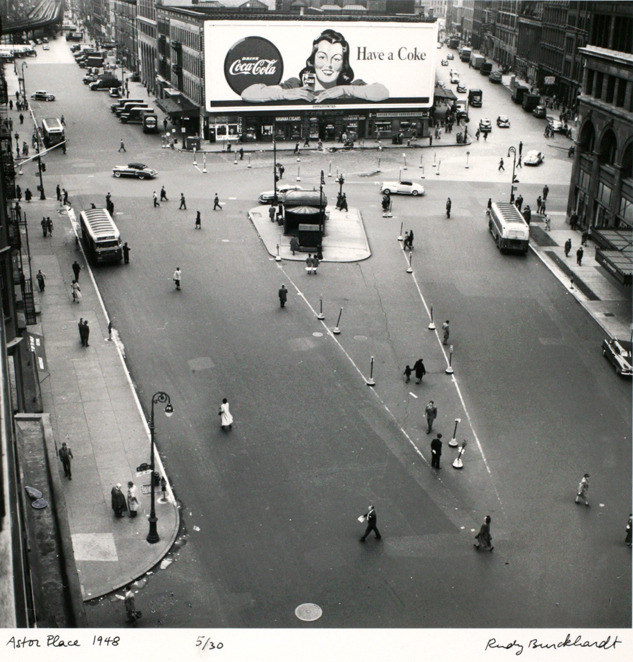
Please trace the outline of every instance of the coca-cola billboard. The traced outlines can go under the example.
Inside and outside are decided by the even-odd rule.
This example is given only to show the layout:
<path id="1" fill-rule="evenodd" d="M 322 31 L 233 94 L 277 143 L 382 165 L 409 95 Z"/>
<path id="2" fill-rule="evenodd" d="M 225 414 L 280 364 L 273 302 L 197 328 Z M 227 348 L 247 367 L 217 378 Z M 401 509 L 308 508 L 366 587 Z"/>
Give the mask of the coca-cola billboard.
<path id="1" fill-rule="evenodd" d="M 205 63 L 205 108 L 210 113 L 262 111 L 266 109 L 294 111 L 303 107 L 326 109 L 419 109 L 432 107 L 434 93 L 437 34 L 437 23 L 416 21 L 324 21 L 320 20 L 270 21 L 247 20 L 206 21 L 204 25 Z"/>
<path id="2" fill-rule="evenodd" d="M 245 89 L 256 83 L 261 83 L 265 85 L 276 85 L 281 82 L 283 73 L 283 62 L 281 54 L 275 45 L 268 40 L 261 37 L 251 36 L 240 40 L 231 47 L 227 53 L 224 63 L 224 72 L 226 80 L 232 90 L 240 96 Z"/>

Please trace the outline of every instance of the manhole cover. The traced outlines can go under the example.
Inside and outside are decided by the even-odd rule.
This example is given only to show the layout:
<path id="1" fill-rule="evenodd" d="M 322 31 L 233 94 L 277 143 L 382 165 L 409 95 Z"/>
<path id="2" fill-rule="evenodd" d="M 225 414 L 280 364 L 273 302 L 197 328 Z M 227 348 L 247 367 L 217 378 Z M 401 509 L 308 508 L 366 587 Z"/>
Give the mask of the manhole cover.
<path id="1" fill-rule="evenodd" d="M 322 337 L 323 335 L 323 333 L 321 332 L 313 332 L 313 334 L 311 334 L 315 337 Z"/>
<path id="2" fill-rule="evenodd" d="M 317 605 L 313 603 L 305 603 L 298 606 L 295 610 L 295 614 L 297 618 L 303 621 L 313 621 L 317 620 L 321 617 L 322 613 L 322 609 Z"/>

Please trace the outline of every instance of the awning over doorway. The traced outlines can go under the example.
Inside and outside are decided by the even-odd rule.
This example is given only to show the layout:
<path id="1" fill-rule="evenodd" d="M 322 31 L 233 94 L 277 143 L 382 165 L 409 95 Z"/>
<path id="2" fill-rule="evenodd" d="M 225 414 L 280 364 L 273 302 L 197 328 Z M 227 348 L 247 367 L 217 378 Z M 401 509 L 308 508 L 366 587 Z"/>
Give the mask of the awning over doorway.
<path id="1" fill-rule="evenodd" d="M 156 99 L 156 105 L 171 118 L 179 118 L 186 115 L 194 117 L 197 117 L 200 109 L 184 97 L 168 98 Z"/>

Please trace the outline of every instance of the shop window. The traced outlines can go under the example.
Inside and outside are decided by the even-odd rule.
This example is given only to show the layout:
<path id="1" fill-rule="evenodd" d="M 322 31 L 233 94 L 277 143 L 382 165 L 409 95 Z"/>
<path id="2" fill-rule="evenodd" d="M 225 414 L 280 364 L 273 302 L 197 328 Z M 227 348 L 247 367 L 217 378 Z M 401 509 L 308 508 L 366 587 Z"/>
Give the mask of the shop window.
<path id="1" fill-rule="evenodd" d="M 593 226 L 597 229 L 603 229 L 608 227 L 608 210 L 597 203 L 595 203 L 594 212 L 594 221 Z"/>
<path id="2" fill-rule="evenodd" d="M 629 228 L 633 227 L 633 202 L 622 197 L 620 204 L 620 208 L 618 213 L 619 227 L 627 226 Z"/>
<path id="3" fill-rule="evenodd" d="M 609 209 L 611 200 L 612 189 L 602 182 L 600 182 L 598 186 L 598 190 L 596 200 Z"/>

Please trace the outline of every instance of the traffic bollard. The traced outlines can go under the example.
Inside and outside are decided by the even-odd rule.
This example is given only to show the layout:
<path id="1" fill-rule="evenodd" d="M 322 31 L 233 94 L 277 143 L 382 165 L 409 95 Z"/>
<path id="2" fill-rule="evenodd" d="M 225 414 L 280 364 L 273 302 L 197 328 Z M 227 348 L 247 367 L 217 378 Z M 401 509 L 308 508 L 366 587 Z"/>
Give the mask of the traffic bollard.
<path id="1" fill-rule="evenodd" d="M 406 271 L 408 273 L 413 273 L 412 264 L 412 253 L 410 250 L 408 258 L 408 267 Z"/>
<path id="2" fill-rule="evenodd" d="M 461 421 L 461 419 L 460 418 L 456 418 L 454 428 L 453 435 L 451 439 L 448 443 L 449 446 L 454 448 L 458 446 L 458 443 L 456 439 L 456 434 L 458 426 L 458 425 Z"/>
<path id="3" fill-rule="evenodd" d="M 432 304 L 430 308 L 431 321 L 428 326 L 428 329 L 433 331 L 437 328 L 436 327 L 434 323 L 433 308 Z"/>
<path id="4" fill-rule="evenodd" d="M 440 170 L 441 160 L 439 160 L 437 164 L 437 166 L 436 175 L 440 176 Z"/>
<path id="5" fill-rule="evenodd" d="M 332 177 L 332 163 L 333 162 L 329 161 L 328 172 L 328 177 Z"/>
<path id="6" fill-rule="evenodd" d="M 436 167 L 437 162 L 436 157 L 436 152 L 434 152 L 433 158 L 433 162 L 432 167 Z"/>
<path id="7" fill-rule="evenodd" d="M 196 149 L 194 146 L 193 151 L 193 165 L 196 166 L 197 166 L 196 153 Z"/>
<path id="8" fill-rule="evenodd" d="M 446 374 L 453 374 L 454 370 L 453 371 L 452 365 L 453 345 L 449 345 L 449 364 L 445 371 Z"/>
<path id="9" fill-rule="evenodd" d="M 249 168 L 249 170 L 252 166 L 251 165 L 251 156 L 249 153 L 248 158 L 248 163 L 247 168 Z"/>
<path id="10" fill-rule="evenodd" d="M 275 259 L 275 261 L 279 262 L 281 261 L 280 252 L 280 246 L 278 242 L 276 246 L 277 250 L 277 253 Z"/>
<path id="11" fill-rule="evenodd" d="M 406 155 L 407 154 L 403 153 L 403 169 L 406 170 L 407 170 L 407 164 Z"/>
<path id="12" fill-rule="evenodd" d="M 337 335 L 341 333 L 339 325 L 343 310 L 343 307 L 341 307 L 339 313 L 336 325 L 332 330 L 333 334 Z"/>
<path id="13" fill-rule="evenodd" d="M 468 169 L 469 169 L 469 161 L 470 151 L 467 151 L 466 154 L 467 158 L 466 160 L 466 164 L 465 168 Z"/>
<path id="14" fill-rule="evenodd" d="M 458 469 L 462 469 L 463 467 L 463 463 L 462 459 L 461 459 L 467 445 L 467 441 L 465 440 L 464 440 L 461 447 L 460 446 L 459 452 L 457 457 L 452 464 L 453 468 Z"/>
<path id="15" fill-rule="evenodd" d="M 400 228 L 400 232 L 398 237 L 397 240 L 399 241 L 403 241 L 403 233 L 402 235 L 403 227 L 403 223 L 401 222 Z"/>
<path id="16" fill-rule="evenodd" d="M 205 174 L 207 173 L 206 162 L 206 153 L 204 153 L 203 156 L 203 168 L 202 172 Z"/>
<path id="17" fill-rule="evenodd" d="M 370 365 L 370 375 L 368 380 L 366 380 L 366 384 L 369 386 L 375 386 L 375 381 L 373 378 L 374 359 L 373 355 L 371 358 Z"/>
<path id="18" fill-rule="evenodd" d="M 320 297 L 319 308 L 319 312 L 316 317 L 320 320 L 324 320 L 326 318 L 325 317 L 323 313 L 323 302 L 322 297 Z"/>
<path id="19" fill-rule="evenodd" d="M 300 167 L 298 167 L 297 170 L 297 174 L 296 181 L 301 181 L 300 172 Z"/>

